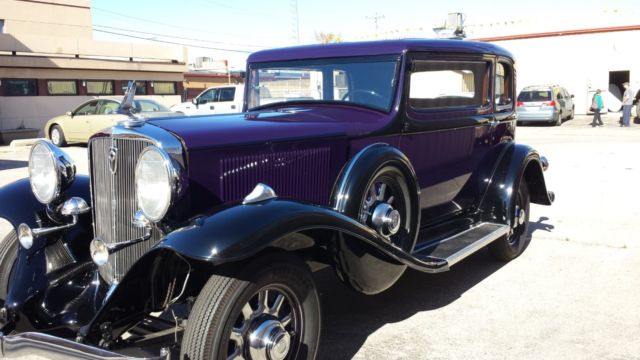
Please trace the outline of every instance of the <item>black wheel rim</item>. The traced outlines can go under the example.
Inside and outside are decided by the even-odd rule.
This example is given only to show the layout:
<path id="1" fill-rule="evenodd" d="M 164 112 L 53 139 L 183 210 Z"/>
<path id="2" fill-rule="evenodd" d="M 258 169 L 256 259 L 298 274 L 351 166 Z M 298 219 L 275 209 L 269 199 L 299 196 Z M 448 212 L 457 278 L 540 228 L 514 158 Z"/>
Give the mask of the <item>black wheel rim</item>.
<path id="1" fill-rule="evenodd" d="M 280 284 L 273 284 L 264 287 L 254 293 L 242 307 L 237 315 L 229 336 L 227 356 L 227 360 L 260 359 L 294 359 L 300 348 L 303 336 L 304 315 L 300 301 L 287 286 Z"/>
<path id="2" fill-rule="evenodd" d="M 523 208 L 523 196 L 519 190 L 516 197 L 516 204 L 514 214 L 514 225 L 512 228 L 512 232 L 508 239 L 508 242 L 511 247 L 517 247 L 521 238 L 525 231 L 526 227 L 526 217 L 529 215 L 525 213 L 528 209 Z"/>

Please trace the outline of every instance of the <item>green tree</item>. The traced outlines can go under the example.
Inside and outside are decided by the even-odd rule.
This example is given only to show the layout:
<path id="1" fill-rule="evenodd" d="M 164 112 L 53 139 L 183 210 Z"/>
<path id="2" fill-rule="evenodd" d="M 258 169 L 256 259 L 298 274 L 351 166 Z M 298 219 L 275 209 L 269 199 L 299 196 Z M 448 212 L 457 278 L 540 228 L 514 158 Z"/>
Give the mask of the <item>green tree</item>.
<path id="1" fill-rule="evenodd" d="M 321 33 L 316 33 L 316 40 L 321 43 L 325 44 L 332 43 L 337 43 L 342 42 L 342 38 L 340 34 L 339 34 L 320 32 Z"/>

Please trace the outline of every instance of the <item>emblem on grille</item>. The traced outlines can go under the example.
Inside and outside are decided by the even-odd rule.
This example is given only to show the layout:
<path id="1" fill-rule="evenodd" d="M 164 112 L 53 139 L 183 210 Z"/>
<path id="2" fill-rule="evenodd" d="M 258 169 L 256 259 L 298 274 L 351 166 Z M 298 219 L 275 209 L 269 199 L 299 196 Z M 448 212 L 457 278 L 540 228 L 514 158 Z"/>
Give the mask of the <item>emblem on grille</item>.
<path id="1" fill-rule="evenodd" d="M 117 171 L 117 155 L 118 149 L 115 143 L 112 143 L 109 149 L 108 160 L 109 165 L 109 169 L 112 175 L 115 175 Z"/>

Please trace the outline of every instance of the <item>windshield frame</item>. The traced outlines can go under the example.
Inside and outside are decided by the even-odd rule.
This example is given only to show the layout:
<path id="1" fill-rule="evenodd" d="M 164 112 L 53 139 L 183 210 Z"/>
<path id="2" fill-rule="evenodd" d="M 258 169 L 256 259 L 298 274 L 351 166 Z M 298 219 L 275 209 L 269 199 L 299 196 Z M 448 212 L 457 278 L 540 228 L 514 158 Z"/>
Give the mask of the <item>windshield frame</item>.
<path id="1" fill-rule="evenodd" d="M 273 107 L 279 107 L 293 105 L 304 105 L 325 104 L 362 107 L 373 110 L 388 113 L 392 111 L 397 100 L 397 95 L 401 78 L 402 54 L 391 54 L 360 56 L 334 57 L 305 59 L 276 61 L 253 63 L 249 63 L 247 67 L 247 79 L 245 88 L 244 105 L 245 111 L 255 111 Z M 376 63 L 387 62 L 394 63 L 394 66 L 391 91 L 388 96 L 389 101 L 386 107 L 379 107 L 368 104 L 353 101 L 331 100 L 306 100 L 294 99 L 286 101 L 280 101 L 259 105 L 249 108 L 250 98 L 251 94 L 254 70 L 273 68 L 291 68 L 309 66 L 327 65 L 336 64 Z"/>

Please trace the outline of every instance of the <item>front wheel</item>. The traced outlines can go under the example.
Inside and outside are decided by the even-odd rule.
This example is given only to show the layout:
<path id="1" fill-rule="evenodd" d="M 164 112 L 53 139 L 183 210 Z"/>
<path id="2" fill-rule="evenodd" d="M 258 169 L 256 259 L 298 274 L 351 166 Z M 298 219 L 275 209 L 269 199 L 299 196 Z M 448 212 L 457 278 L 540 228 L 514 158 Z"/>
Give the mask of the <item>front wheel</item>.
<path id="1" fill-rule="evenodd" d="M 320 310 L 318 294 L 308 268 L 296 258 L 288 254 L 278 254 L 260 258 L 252 263 L 236 276 L 213 275 L 206 284 L 197 299 L 190 315 L 182 344 L 181 359 L 270 359 L 274 360 L 295 359 L 314 359 L 317 351 L 320 332 Z"/>
<path id="2" fill-rule="evenodd" d="M 0 302 L 4 302 L 7 295 L 9 282 L 17 259 L 18 243 L 17 237 L 15 231 L 11 231 L 0 243 Z"/>
<path id="3" fill-rule="evenodd" d="M 528 232 L 529 220 L 530 198 L 528 187 L 526 182 L 523 178 L 520 182 L 516 196 L 515 202 L 511 211 L 513 219 L 511 226 L 511 230 L 508 235 L 492 243 L 489 248 L 492 254 L 498 259 L 504 261 L 508 261 L 513 259 L 520 255 L 527 247 L 531 239 Z"/>

